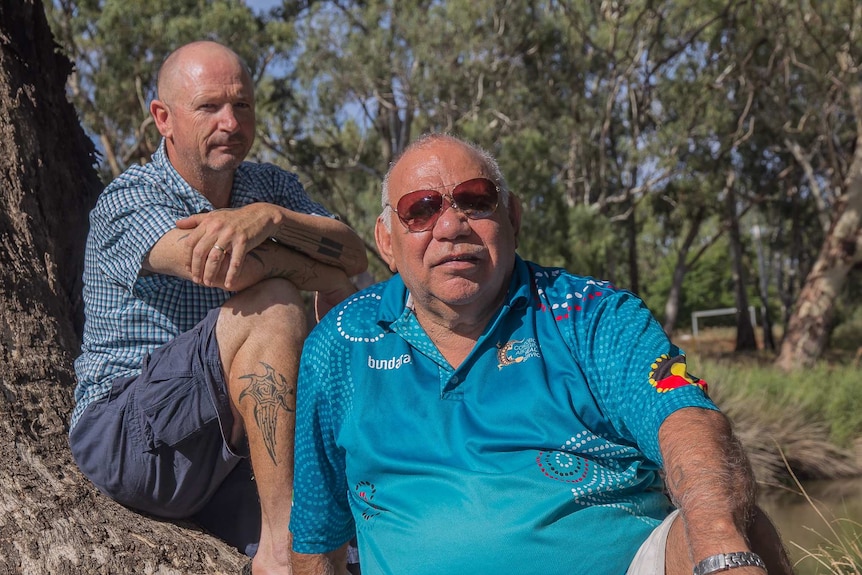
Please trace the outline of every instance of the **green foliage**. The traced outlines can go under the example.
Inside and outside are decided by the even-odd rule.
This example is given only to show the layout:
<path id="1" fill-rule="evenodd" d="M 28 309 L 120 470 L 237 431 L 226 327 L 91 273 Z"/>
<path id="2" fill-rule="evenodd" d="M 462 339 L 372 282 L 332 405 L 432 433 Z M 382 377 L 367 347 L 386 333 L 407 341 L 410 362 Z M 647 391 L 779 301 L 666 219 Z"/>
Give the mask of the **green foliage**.
<path id="1" fill-rule="evenodd" d="M 835 326 L 830 336 L 831 348 L 853 352 L 862 349 L 862 306 L 852 304 L 851 302 L 860 302 L 859 296 L 848 295 L 839 308 L 835 320 Z M 852 289 L 847 290 L 854 293 L 860 287 L 860 283 L 851 283 Z M 857 271 L 856 276 L 862 275 Z"/>
<path id="2" fill-rule="evenodd" d="M 855 438 L 862 436 L 862 396 L 859 392 L 862 387 L 862 371 L 856 365 L 821 362 L 811 369 L 789 374 L 769 365 L 757 364 L 751 362 L 719 361 L 698 358 L 695 352 L 692 371 L 705 380 L 723 397 L 738 396 L 746 398 L 753 408 L 760 411 L 756 416 L 762 421 L 780 421 L 784 414 L 801 412 L 806 421 L 822 421 L 828 428 L 831 439 L 839 446 L 849 447 Z M 794 425 L 801 425 L 802 421 L 797 421 Z"/>
<path id="3" fill-rule="evenodd" d="M 862 61 L 862 21 L 855 1 L 730 3 L 718 0 L 583 2 L 548 0 L 392 0 L 288 2 L 260 17 L 238 0 L 53 0 L 47 6 L 58 40 L 78 65 L 69 87 L 84 125 L 104 149 L 106 179 L 132 162 L 145 161 L 159 141 L 147 112 L 158 64 L 169 51 L 190 40 L 210 37 L 230 45 L 248 61 L 257 81 L 259 135 L 251 159 L 274 162 L 298 173 L 313 197 L 335 211 L 359 231 L 373 251 L 373 227 L 380 210 L 380 181 L 391 162 L 420 132 L 445 131 L 468 137 L 495 154 L 525 209 L 519 250 L 524 257 L 610 280 L 624 287 L 635 285 L 653 310 L 663 310 L 675 281 L 682 277 L 680 319 L 695 309 L 734 305 L 727 230 L 734 219 L 746 233 L 754 213 L 766 233 L 763 246 L 773 308 L 790 307 L 819 250 L 831 212 L 844 188 L 857 126 L 847 97 Z M 741 238 L 748 278 L 756 278 L 754 247 Z M 861 299 L 847 296 L 838 318 L 849 318 Z M 732 217 L 725 198 L 731 189 L 737 198 Z M 384 278 L 389 273 L 376 261 L 374 274 Z"/>
<path id="4" fill-rule="evenodd" d="M 279 23 L 268 23 L 255 16 L 245 3 L 237 0 L 90 0 L 79 2 L 71 0 L 55 0 L 45 4 L 52 28 L 69 56 L 76 64 L 76 73 L 70 80 L 70 92 L 85 128 L 100 140 L 101 151 L 112 166 L 103 170 L 108 180 L 130 164 L 148 160 L 160 138 L 149 116 L 149 103 L 156 95 L 156 76 L 162 61 L 175 48 L 192 40 L 213 39 L 229 45 L 245 59 L 255 77 L 261 76 L 272 62 L 278 60 L 274 52 L 287 49 L 293 40 Z"/>

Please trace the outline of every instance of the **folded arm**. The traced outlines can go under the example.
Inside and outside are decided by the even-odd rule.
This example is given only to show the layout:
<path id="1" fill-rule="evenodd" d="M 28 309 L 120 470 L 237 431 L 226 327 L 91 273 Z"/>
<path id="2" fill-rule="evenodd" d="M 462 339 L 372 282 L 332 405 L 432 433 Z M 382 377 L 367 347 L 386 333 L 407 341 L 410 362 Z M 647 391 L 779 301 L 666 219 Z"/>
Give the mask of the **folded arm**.
<path id="1" fill-rule="evenodd" d="M 204 285 L 239 291 L 266 278 L 281 277 L 292 280 L 298 288 L 311 291 L 332 289 L 344 283 L 342 278 L 362 273 L 367 264 L 363 242 L 349 227 L 334 219 L 294 212 L 272 204 L 256 203 L 236 209 L 222 210 L 196 215 L 177 221 L 177 227 L 167 233 L 152 247 L 143 264 L 144 270 L 185 278 Z"/>
<path id="2" fill-rule="evenodd" d="M 194 281 L 204 285 L 235 291 L 241 291 L 263 280 L 276 277 L 290 280 L 298 289 L 305 291 L 321 291 L 334 294 L 330 299 L 336 301 L 353 293 L 355 289 L 343 269 L 322 263 L 292 249 L 269 242 L 263 243 L 247 253 L 229 285 L 227 279 L 233 260 L 228 254 L 212 247 L 204 258 L 201 273 L 196 277 L 187 256 L 194 248 L 187 232 L 180 229 L 174 229 L 165 234 L 144 258 L 143 267 L 147 272 L 171 275 Z"/>

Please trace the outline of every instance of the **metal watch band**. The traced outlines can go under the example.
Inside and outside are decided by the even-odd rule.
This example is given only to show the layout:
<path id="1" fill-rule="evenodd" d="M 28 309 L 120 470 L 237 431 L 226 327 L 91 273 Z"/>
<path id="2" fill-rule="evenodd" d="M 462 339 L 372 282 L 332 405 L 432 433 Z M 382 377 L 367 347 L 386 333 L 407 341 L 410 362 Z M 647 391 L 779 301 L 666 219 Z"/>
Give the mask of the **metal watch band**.
<path id="1" fill-rule="evenodd" d="M 750 552 L 733 552 L 731 553 L 719 554 L 708 557 L 699 562 L 693 569 L 693 575 L 706 575 L 735 568 L 751 566 L 760 568 L 765 571 L 766 567 L 762 559 L 756 553 Z"/>

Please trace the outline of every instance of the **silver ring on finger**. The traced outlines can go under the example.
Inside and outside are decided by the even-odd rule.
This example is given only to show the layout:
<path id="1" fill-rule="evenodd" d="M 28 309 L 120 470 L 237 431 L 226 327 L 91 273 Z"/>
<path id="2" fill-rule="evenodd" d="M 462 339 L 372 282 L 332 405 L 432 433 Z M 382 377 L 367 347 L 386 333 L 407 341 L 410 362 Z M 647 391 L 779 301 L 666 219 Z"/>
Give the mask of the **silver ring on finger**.
<path id="1" fill-rule="evenodd" d="M 214 244 L 211 249 L 216 249 L 222 252 L 222 254 L 226 254 L 226 249 L 221 246 L 217 244 Z"/>

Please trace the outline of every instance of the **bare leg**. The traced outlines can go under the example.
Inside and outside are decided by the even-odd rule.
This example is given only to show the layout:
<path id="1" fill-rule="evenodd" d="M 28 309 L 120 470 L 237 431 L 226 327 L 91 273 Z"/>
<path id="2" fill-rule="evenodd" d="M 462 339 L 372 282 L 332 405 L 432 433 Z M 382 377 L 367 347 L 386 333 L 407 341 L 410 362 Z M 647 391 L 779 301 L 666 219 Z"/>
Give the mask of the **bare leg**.
<path id="1" fill-rule="evenodd" d="M 216 329 L 235 420 L 231 438 L 232 445 L 239 445 L 244 435 L 247 439 L 260 500 L 262 520 L 260 543 L 253 562 L 255 574 L 291 574 L 290 563 L 291 538 L 288 528 L 292 494 L 296 383 L 301 348 L 308 329 L 301 296 L 292 283 L 284 280 L 272 279 L 260 283 L 238 294 L 223 306 Z"/>

